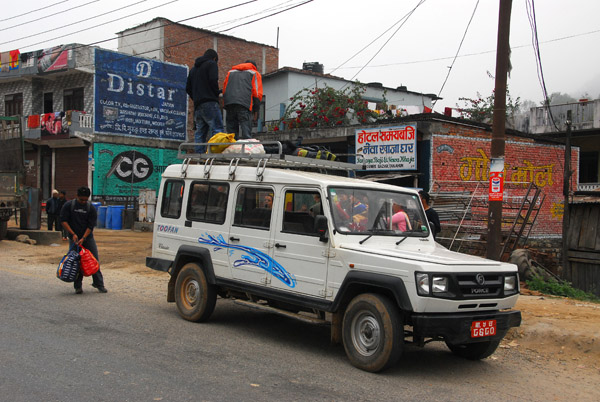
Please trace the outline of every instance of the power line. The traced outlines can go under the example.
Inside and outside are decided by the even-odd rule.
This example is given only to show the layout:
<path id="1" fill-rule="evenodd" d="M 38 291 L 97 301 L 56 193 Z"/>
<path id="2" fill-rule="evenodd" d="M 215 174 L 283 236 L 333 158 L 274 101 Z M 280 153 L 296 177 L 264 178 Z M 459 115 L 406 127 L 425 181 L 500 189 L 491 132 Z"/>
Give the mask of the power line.
<path id="1" fill-rule="evenodd" d="M 171 1 L 141 11 L 134 13 L 106 22 L 83 29 L 66 34 L 55 37 L 38 42 L 23 47 L 21 48 L 26 48 L 31 47 L 57 39 L 69 36 L 74 34 L 83 32 L 92 29 L 105 25 L 105 24 L 114 22 L 147 12 L 157 8 L 163 7 L 178 1 L 180 0 L 171 0 Z M 109 39 L 114 40 L 115 38 Z"/>
<path id="2" fill-rule="evenodd" d="M 541 60 L 541 55 L 539 49 L 539 45 L 534 0 L 527 0 L 526 3 L 527 12 L 532 32 L 532 42 L 534 50 L 534 55 L 536 62 L 538 77 L 544 98 L 544 103 L 546 106 L 552 123 L 559 132 L 560 130 L 554 120 L 550 106 L 550 101 L 546 87 Z"/>
<path id="3" fill-rule="evenodd" d="M 197 18 L 224 11 L 250 3 L 258 1 L 256 0 L 252 0 L 227 7 L 192 17 L 176 22 L 170 22 L 161 26 L 171 25 L 174 24 L 191 19 Z M 281 11 L 270 14 L 265 17 L 237 25 L 228 29 L 229 30 L 255 22 L 284 12 L 313 1 L 314 0 L 308 0 Z M 209 34 L 198 37 L 191 40 L 182 41 L 166 47 L 167 48 L 175 47 L 184 44 L 200 40 L 210 36 L 214 33 L 222 33 L 224 31 L 212 32 Z M 158 48 L 152 49 L 136 54 L 135 56 L 123 54 L 120 58 L 113 60 L 116 61 L 132 57 L 139 57 L 144 54 L 164 50 L 160 47 Z M 85 48 L 107 40 L 103 40 L 84 45 L 73 46 L 72 49 Z M 134 32 L 123 36 L 128 36 L 154 29 L 160 28 L 160 26 L 147 29 L 147 30 Z M 93 63 L 79 66 L 80 67 L 94 67 Z M 107 39 L 112 40 L 114 39 Z"/>
<path id="4" fill-rule="evenodd" d="M 2 19 L 0 19 L 0 22 L 2 22 L 17 18 L 23 16 L 31 14 L 35 12 L 41 11 L 45 9 L 50 8 L 56 5 L 70 1 L 71 0 L 64 0 L 57 2 L 44 7 L 39 8 L 20 14 L 10 17 Z"/>
<path id="5" fill-rule="evenodd" d="M 58 30 L 84 22 L 110 14 L 124 9 L 148 1 L 146 0 L 141 0 L 137 2 L 129 4 L 125 6 L 88 18 L 68 24 L 60 26 L 60 27 L 47 30 L 23 37 L 0 43 L 0 45 L 8 44 L 16 41 L 33 37 L 41 35 L 50 32 Z M 91 28 L 85 28 L 88 29 L 93 29 Z"/>
<path id="6" fill-rule="evenodd" d="M 5 30 L 29 24 L 33 22 L 37 22 L 43 19 L 45 19 L 59 14 L 63 14 L 66 12 L 74 10 L 88 5 L 97 2 L 101 0 L 93 0 L 89 2 L 81 5 L 79 5 L 71 8 L 66 11 L 62 11 L 44 16 L 36 19 L 31 20 L 8 27 L 7 27 L 0 29 L 0 31 L 5 31 Z"/>
<path id="7" fill-rule="evenodd" d="M 269 11 L 278 9 L 283 8 L 285 4 L 291 3 L 295 0 L 288 0 L 284 2 L 273 6 L 253 14 L 249 14 L 249 15 L 231 20 L 226 21 L 205 26 L 205 29 L 212 30 L 217 30 L 222 27 L 228 24 L 243 20 L 247 18 L 262 14 Z"/>
<path id="8" fill-rule="evenodd" d="M 455 57 L 453 56 L 444 56 L 446 57 L 441 57 L 429 59 L 392 63 L 368 66 L 372 68 L 388 67 L 402 65 L 418 64 L 438 61 L 451 60 Z M 553 39 L 539 42 L 541 44 L 545 44 L 588 35 L 598 33 L 600 33 L 600 29 L 586 32 Z M 470 57 L 475 56 L 486 54 L 495 53 L 497 50 L 488 50 L 484 51 L 459 55 L 458 58 Z M 511 50 L 518 49 L 533 46 L 530 44 L 523 44 L 525 45 L 511 46 Z M 362 66 L 350 66 L 341 68 L 342 69 L 358 69 Z"/>
<path id="9" fill-rule="evenodd" d="M 157 29 L 167 26 L 171 25 L 206 16 L 231 9 L 251 3 L 258 1 L 259 0 L 250 0 L 245 2 L 236 4 L 236 5 L 226 7 L 213 11 L 201 14 L 177 21 L 173 22 L 169 21 L 170 22 L 154 27 L 146 28 L 146 29 L 121 35 L 121 39 L 130 36 L 135 35 Z M 110 38 L 93 42 L 83 45 L 74 46 L 73 49 L 76 49 L 96 45 L 106 42 L 111 41 L 116 39 L 114 38 Z M 135 44 L 139 44 L 149 42 L 153 40 L 144 41 L 135 43 Z M 155 49 L 151 51 L 162 50 L 160 49 Z"/>
<path id="10" fill-rule="evenodd" d="M 454 58 L 449 68 L 445 79 L 438 93 L 437 98 L 433 100 L 432 108 L 434 107 L 441 94 L 442 90 L 443 90 L 451 72 L 459 53 L 465 38 L 478 6 L 480 0 L 477 0 L 473 11 L 461 40 L 458 48 Z"/>
<path id="11" fill-rule="evenodd" d="M 349 81 L 351 81 L 366 68 L 371 61 L 378 55 L 389 42 L 403 26 L 408 20 L 416 10 L 417 8 L 423 4 L 427 0 L 420 0 L 418 4 L 404 17 L 404 21 L 400 25 L 388 39 L 371 58 L 367 62 Z M 345 87 L 347 85 L 347 84 L 343 86 Z"/>

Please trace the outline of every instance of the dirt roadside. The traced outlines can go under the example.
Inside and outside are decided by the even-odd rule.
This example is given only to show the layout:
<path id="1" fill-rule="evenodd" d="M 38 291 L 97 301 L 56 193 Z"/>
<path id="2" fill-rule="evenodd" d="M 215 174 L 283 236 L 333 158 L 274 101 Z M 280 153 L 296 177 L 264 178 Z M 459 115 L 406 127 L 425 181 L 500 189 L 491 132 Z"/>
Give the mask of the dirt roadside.
<path id="1" fill-rule="evenodd" d="M 590 303 L 532 293 L 524 289 L 515 308 L 521 310 L 523 319 L 521 327 L 513 329 L 501 344 L 501 348 L 520 353 L 535 361 L 557 364 L 579 370 L 591 371 L 600 376 L 600 304 Z M 145 266 L 145 257 L 151 255 L 152 232 L 135 232 L 128 230 L 116 231 L 96 229 L 94 233 L 99 247 L 101 264 L 104 275 L 109 277 L 112 269 L 146 277 L 164 276 L 164 273 L 151 270 Z M 34 246 L 5 240 L 0 243 L 0 254 L 3 258 L 35 262 L 56 265 L 66 250 L 66 242 L 56 245 L 46 246 L 38 245 Z"/>

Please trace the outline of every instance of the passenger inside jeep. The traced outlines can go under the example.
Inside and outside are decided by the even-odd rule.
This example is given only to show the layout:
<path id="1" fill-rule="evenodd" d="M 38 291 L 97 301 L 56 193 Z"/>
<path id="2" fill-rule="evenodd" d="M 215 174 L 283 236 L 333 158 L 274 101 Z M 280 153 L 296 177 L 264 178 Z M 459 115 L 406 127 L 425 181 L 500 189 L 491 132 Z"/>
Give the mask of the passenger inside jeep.
<path id="1" fill-rule="evenodd" d="M 348 234 L 371 234 L 396 236 L 403 235 L 425 237 L 429 235 L 429 228 L 425 225 L 414 226 L 413 222 L 426 222 L 423 211 L 416 201 L 416 194 L 388 191 L 347 188 L 329 188 L 334 226 L 338 232 Z"/>

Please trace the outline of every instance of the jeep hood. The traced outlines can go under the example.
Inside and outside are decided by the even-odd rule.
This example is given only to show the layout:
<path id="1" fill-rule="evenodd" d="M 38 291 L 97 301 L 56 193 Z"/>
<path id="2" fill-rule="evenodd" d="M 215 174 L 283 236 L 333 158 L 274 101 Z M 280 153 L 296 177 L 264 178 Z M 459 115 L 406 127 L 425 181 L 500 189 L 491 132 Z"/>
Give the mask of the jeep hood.
<path id="1" fill-rule="evenodd" d="M 343 249 L 352 250 L 362 253 L 392 257 L 419 262 L 444 265 L 449 266 L 473 266 L 500 267 L 507 264 L 499 261 L 490 260 L 479 257 L 451 251 L 437 244 L 434 248 L 428 247 L 417 250 L 398 250 L 394 249 L 395 245 L 383 245 L 380 247 L 369 247 L 367 244 L 363 245 L 352 243 L 342 243 L 339 247 Z"/>

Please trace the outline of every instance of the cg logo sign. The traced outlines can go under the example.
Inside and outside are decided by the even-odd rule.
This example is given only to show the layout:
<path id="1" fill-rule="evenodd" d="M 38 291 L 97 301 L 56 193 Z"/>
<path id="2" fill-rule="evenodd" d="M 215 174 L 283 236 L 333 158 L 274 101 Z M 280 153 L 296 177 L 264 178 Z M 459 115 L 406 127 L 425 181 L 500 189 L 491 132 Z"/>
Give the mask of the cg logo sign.
<path id="1" fill-rule="evenodd" d="M 128 183 L 138 183 L 144 181 L 150 177 L 153 171 L 153 162 L 145 155 L 138 151 L 129 150 L 131 151 L 126 151 L 119 154 L 113 159 L 112 164 L 115 176 L 121 180 Z"/>

